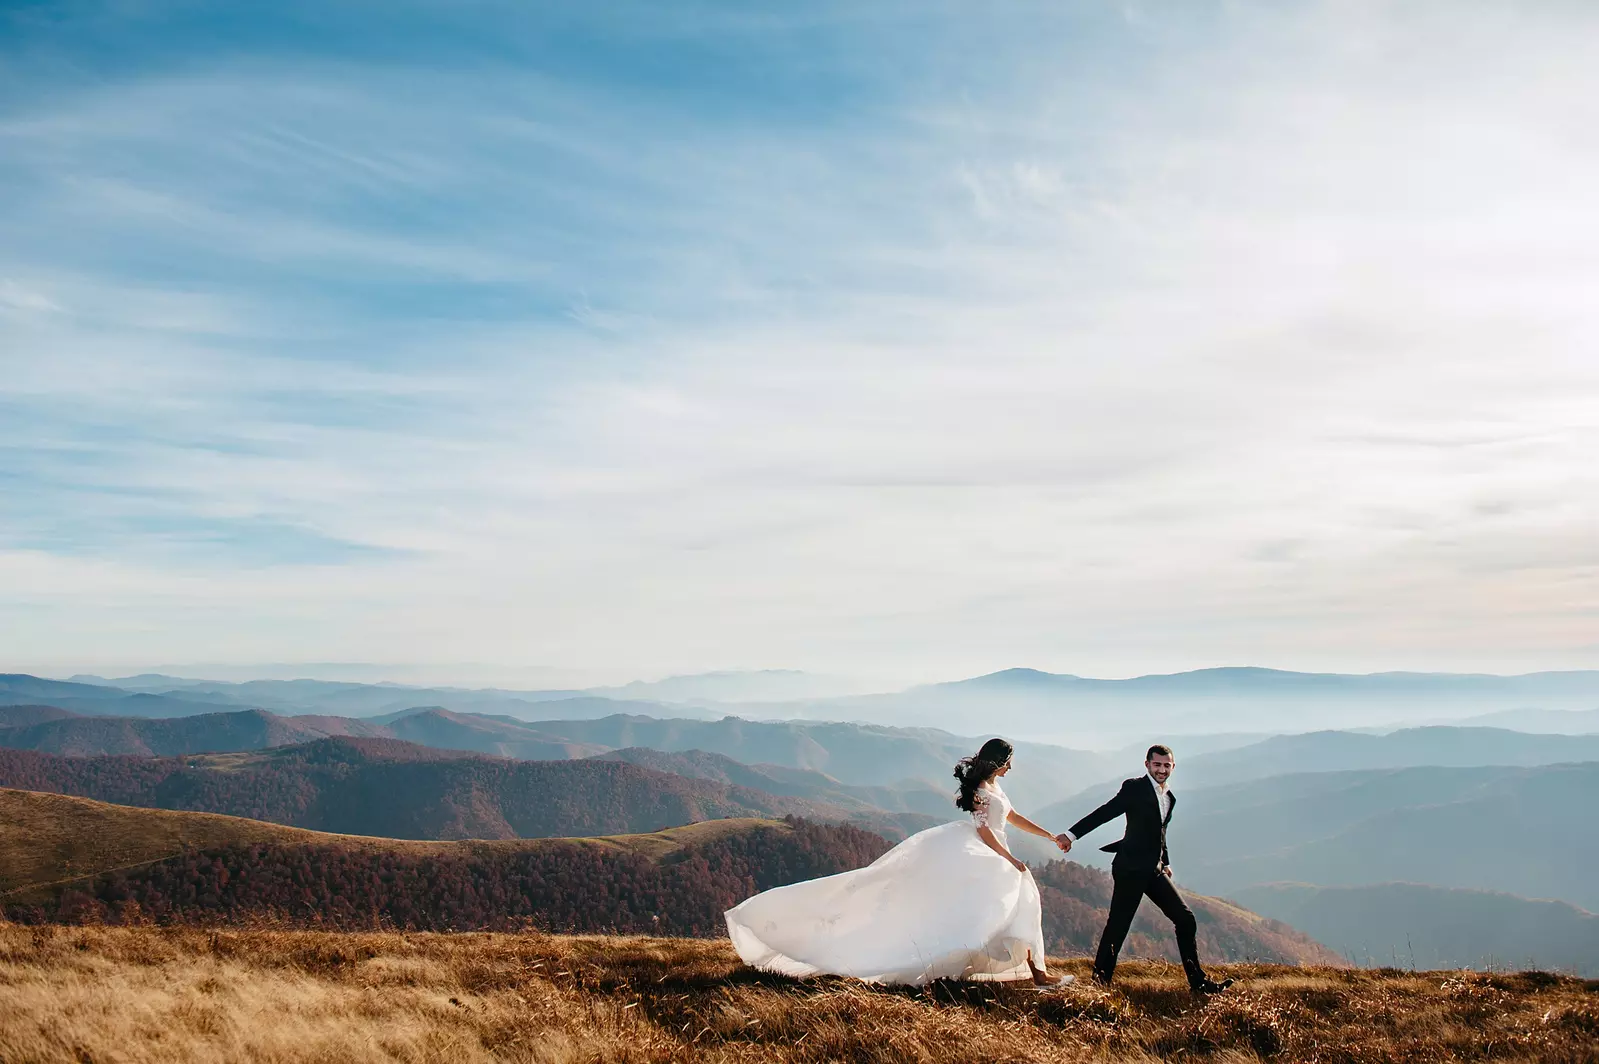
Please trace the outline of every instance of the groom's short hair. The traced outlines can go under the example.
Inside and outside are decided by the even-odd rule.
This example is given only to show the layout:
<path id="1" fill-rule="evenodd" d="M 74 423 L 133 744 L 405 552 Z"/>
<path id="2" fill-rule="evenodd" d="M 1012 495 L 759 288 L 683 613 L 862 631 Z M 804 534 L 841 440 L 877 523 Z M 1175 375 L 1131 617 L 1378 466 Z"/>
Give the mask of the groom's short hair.
<path id="1" fill-rule="evenodd" d="M 1146 762 L 1158 754 L 1170 758 L 1174 758 L 1172 750 L 1167 746 L 1163 744 L 1156 744 L 1149 747 L 1146 753 Z"/>

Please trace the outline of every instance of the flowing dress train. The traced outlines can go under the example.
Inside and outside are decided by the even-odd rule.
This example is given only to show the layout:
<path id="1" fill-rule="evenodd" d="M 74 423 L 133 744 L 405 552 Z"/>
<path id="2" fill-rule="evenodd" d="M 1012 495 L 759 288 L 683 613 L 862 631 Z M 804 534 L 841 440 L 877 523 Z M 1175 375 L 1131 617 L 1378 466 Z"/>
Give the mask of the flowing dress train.
<path id="1" fill-rule="evenodd" d="M 1003 841 L 1011 804 L 996 780 L 979 787 L 972 819 L 943 824 L 912 835 L 865 868 L 767 890 L 725 912 L 729 934 L 740 957 L 753 967 L 798 977 L 828 974 L 851 976 L 871 982 L 920 985 L 939 978 L 1002 980 L 1029 978 L 1028 953 L 1041 970 L 1044 966 L 1040 894 L 1031 873 L 1019 870 L 983 842 L 976 829 L 986 824 Z"/>

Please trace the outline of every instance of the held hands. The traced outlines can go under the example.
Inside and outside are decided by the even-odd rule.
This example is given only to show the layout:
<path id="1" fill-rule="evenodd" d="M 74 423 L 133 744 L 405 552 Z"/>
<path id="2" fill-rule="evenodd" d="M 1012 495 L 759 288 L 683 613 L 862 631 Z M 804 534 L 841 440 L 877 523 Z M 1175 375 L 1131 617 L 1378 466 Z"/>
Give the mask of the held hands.
<path id="1" fill-rule="evenodd" d="M 1062 833 L 1053 837 L 1054 841 L 1063 853 L 1069 853 L 1072 847 L 1072 840 L 1069 835 Z"/>

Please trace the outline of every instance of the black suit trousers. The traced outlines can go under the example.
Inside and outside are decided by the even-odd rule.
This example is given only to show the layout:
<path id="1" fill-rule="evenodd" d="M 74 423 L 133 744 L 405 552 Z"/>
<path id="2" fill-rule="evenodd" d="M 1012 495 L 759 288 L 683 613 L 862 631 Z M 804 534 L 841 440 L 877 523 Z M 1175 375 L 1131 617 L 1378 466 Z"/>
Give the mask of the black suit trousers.
<path id="1" fill-rule="evenodd" d="M 1156 870 L 1122 871 L 1113 869 L 1113 892 L 1107 922 L 1099 944 L 1093 970 L 1096 978 L 1107 983 L 1112 979 L 1119 954 L 1143 898 L 1147 896 L 1173 923 L 1185 973 L 1191 986 L 1202 984 L 1206 977 L 1198 959 L 1196 937 L 1197 924 L 1194 915 L 1176 890 L 1169 877 Z"/>

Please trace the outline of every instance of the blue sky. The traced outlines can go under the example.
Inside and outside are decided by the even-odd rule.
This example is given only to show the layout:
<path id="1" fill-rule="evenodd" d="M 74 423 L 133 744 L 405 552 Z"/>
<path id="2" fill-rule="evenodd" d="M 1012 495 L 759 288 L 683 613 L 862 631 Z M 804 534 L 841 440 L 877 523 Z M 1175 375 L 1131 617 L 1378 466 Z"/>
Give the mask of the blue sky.
<path id="1" fill-rule="evenodd" d="M 126 4 L 10 4 L 0 21 L 0 618 L 19 668 L 270 661 L 476 662 L 614 679 L 708 668 L 791 667 L 911 681 L 1019 664 L 1105 676 L 1235 662 L 1327 669 L 1583 667 L 1599 660 L 1599 318 L 1593 52 L 1599 18 L 1582 4 L 1047 3 L 1029 4 Z"/>

